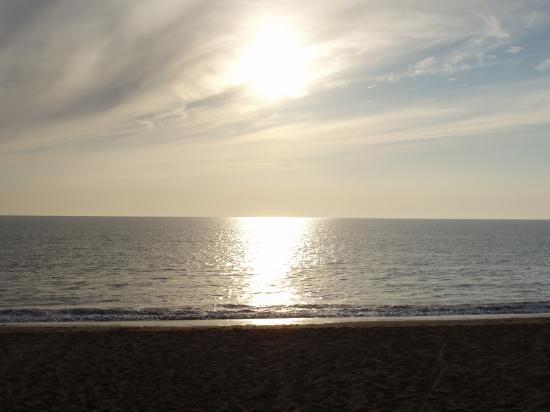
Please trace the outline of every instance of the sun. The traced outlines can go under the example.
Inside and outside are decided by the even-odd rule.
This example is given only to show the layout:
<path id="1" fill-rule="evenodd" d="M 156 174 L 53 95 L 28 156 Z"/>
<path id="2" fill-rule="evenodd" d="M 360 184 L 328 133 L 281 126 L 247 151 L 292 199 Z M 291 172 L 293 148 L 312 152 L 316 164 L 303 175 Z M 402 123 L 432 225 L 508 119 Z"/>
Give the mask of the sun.
<path id="1" fill-rule="evenodd" d="M 301 97 L 306 93 L 306 89 L 311 78 L 310 69 L 310 53 L 299 34 L 291 25 L 281 20 L 272 19 L 264 22 L 258 28 L 252 41 L 242 49 L 233 77 L 236 84 L 248 86 L 258 96 L 266 99 L 291 98 Z"/>

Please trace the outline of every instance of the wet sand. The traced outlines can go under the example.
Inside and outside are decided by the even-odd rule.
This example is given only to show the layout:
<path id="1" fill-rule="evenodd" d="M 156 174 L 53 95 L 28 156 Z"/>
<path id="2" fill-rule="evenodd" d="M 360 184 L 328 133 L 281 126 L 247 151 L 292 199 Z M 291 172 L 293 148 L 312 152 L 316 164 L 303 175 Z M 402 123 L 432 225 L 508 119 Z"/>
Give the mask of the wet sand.
<path id="1" fill-rule="evenodd" d="M 156 327 L 132 327 L 0 327 L 0 411 L 92 410 L 115 411 L 153 410 L 262 411 L 280 410 L 304 411 L 550 411 L 550 318 L 507 320 L 334 324 L 330 325 L 194 328 Z"/>

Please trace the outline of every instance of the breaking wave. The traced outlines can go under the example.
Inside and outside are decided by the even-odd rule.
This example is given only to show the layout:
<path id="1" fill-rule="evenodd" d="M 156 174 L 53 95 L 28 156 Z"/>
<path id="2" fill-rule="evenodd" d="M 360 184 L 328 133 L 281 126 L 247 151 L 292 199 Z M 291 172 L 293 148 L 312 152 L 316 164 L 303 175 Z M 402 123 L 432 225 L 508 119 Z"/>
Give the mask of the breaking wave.
<path id="1" fill-rule="evenodd" d="M 550 302 L 516 302 L 497 304 L 428 305 L 377 305 L 363 306 L 328 304 L 290 305 L 263 306 L 259 307 L 244 305 L 218 305 L 206 307 L 148 308 L 53 308 L 0 309 L 0 323 L 37 322 L 73 322 L 132 321 L 191 320 L 228 319 L 306 318 L 385 317 L 436 316 L 487 315 L 530 314 L 550 313 Z"/>

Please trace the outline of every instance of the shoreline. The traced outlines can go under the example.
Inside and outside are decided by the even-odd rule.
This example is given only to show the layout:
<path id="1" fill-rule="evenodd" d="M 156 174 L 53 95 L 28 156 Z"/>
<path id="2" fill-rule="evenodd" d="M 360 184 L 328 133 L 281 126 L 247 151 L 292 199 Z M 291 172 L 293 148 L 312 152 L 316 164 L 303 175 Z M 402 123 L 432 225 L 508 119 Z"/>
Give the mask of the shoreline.
<path id="1" fill-rule="evenodd" d="M 91 330 L 95 329 L 162 330 L 192 329 L 273 328 L 340 328 L 344 327 L 359 328 L 382 327 L 405 327 L 428 326 L 494 325 L 529 324 L 550 324 L 550 313 L 536 313 L 538 314 L 474 315 L 439 316 L 376 317 L 322 318 L 275 318 L 253 319 L 212 319 L 190 320 L 177 320 L 111 321 L 24 322 L 0 323 L 0 332 L 27 330 L 56 329 L 76 329 Z"/>

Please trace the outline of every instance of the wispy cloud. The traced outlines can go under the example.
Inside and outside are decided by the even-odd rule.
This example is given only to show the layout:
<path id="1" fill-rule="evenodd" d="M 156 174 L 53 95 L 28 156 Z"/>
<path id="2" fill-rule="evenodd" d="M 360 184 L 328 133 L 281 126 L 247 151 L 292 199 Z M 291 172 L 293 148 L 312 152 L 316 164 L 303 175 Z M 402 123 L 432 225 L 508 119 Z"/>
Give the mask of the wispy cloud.
<path id="1" fill-rule="evenodd" d="M 543 71 L 550 70 L 550 58 L 544 60 L 537 65 L 535 69 L 539 71 Z"/>
<path id="2" fill-rule="evenodd" d="M 523 48 L 522 46 L 511 46 L 505 51 L 508 53 L 512 54 L 516 54 L 522 52 Z"/>
<path id="3" fill-rule="evenodd" d="M 438 56 L 429 56 L 418 61 L 408 66 L 408 75 L 412 77 L 416 76 L 431 75 L 443 75 L 447 76 L 456 73 L 483 67 L 493 64 L 497 58 L 495 51 L 510 43 L 513 37 L 512 32 L 504 28 L 504 23 L 496 16 L 490 14 L 479 18 L 480 28 L 472 33 L 464 33 L 464 37 L 454 44 L 448 47 Z"/>
<path id="4" fill-rule="evenodd" d="M 213 69 L 226 49 L 230 48 L 231 38 L 209 36 L 217 28 L 219 16 L 211 14 L 205 3 L 165 1 L 161 7 L 152 6 L 150 2 L 124 1 L 106 4 L 71 1 L 50 2 L 8 2 L 2 6 L 8 11 L 2 15 L 6 21 L 19 17 L 19 21 L 3 37 L 5 46 L 0 49 L 2 98 L 0 102 L 0 136 L 4 141 L 36 134 L 44 135 L 44 129 L 68 126 L 74 121 L 93 126 L 97 122 L 106 125 L 168 110 L 174 118 L 174 105 L 184 106 L 190 101 L 220 91 L 220 74 Z"/>
<path id="5" fill-rule="evenodd" d="M 410 7 L 405 1 L 382 4 L 347 1 L 335 3 L 304 2 L 298 6 L 293 2 L 211 2 L 166 0 L 160 5 L 146 0 L 123 0 L 108 3 L 65 0 L 45 2 L 0 0 L 0 138 L 4 148 L 58 145 L 105 138 L 133 140 L 134 144 L 192 138 L 212 139 L 292 123 L 313 113 L 321 103 L 328 107 L 332 94 L 343 88 L 352 91 L 359 84 L 374 93 L 376 83 L 396 84 L 400 79 L 435 75 L 450 76 L 490 66 L 498 60 L 498 52 L 518 53 L 522 47 L 514 46 L 527 30 L 548 21 L 539 2 L 470 2 L 458 4 L 451 2 L 427 2 L 423 8 Z M 263 15 L 285 15 L 302 30 L 303 37 L 317 53 L 314 62 L 317 74 L 307 97 L 293 109 L 284 109 L 284 103 L 261 103 L 242 88 L 237 88 L 227 79 L 227 72 L 251 34 L 251 28 Z M 343 115 L 334 106 L 322 113 L 333 119 Z M 353 103 L 341 100 L 340 107 Z M 543 61 L 537 70 L 546 68 Z"/>

